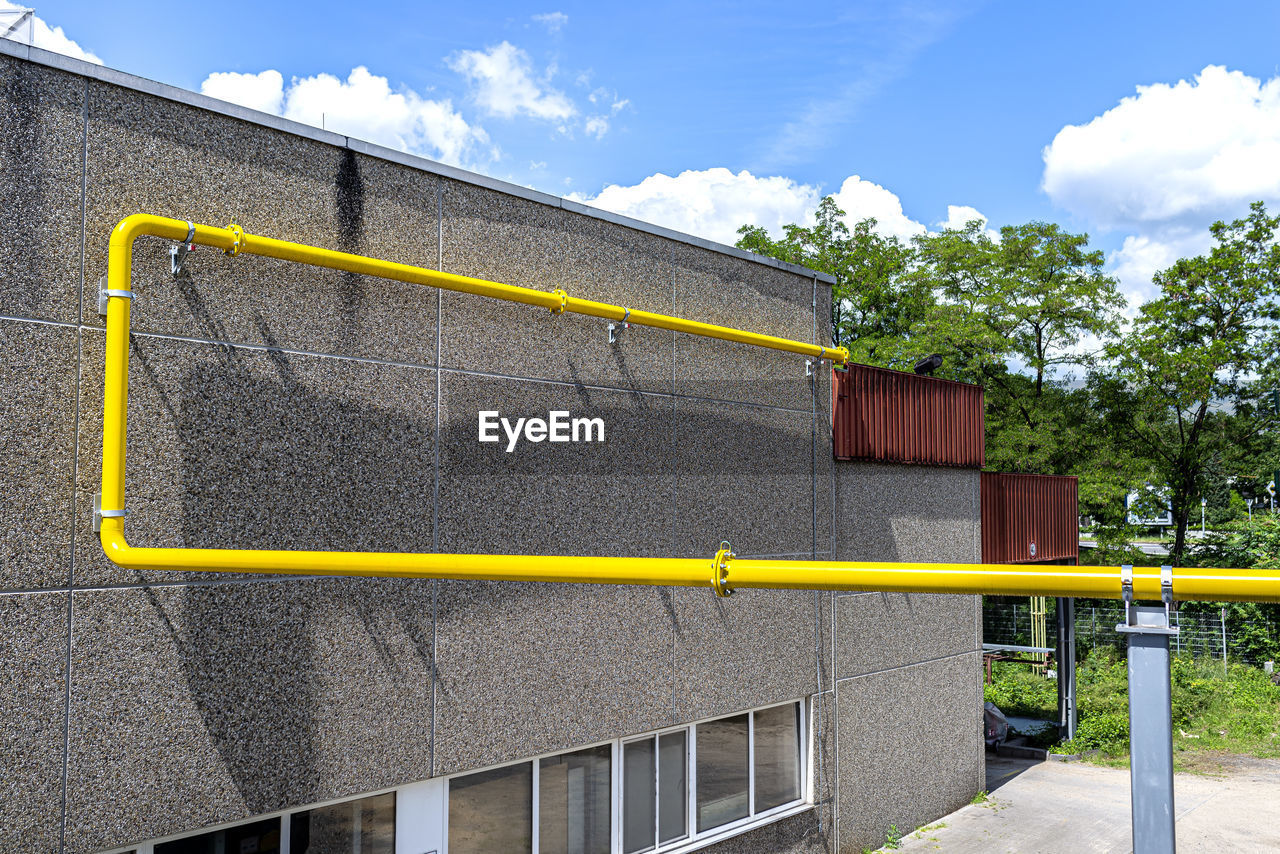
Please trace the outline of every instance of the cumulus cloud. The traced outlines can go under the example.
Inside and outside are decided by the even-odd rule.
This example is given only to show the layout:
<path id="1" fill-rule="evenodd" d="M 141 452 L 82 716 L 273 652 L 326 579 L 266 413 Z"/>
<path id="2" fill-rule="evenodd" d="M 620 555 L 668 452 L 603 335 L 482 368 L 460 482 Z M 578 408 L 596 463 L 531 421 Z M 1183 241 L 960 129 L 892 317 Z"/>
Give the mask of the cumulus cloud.
<path id="1" fill-rule="evenodd" d="M 468 50 L 457 53 L 449 60 L 449 67 L 471 81 L 475 102 L 481 109 L 494 116 L 509 118 L 521 115 L 549 121 L 564 121 L 576 115 L 577 109 L 565 95 L 548 84 L 535 78 L 528 54 L 508 42 L 503 42 L 486 50 Z"/>
<path id="2" fill-rule="evenodd" d="M 61 27 L 50 27 L 46 21 L 35 15 L 25 15 L 31 10 L 4 0 L 0 0 L 0 34 L 13 29 L 6 37 L 19 42 L 29 44 L 39 48 L 101 65 L 103 60 L 81 47 L 78 43 L 68 37 Z"/>
<path id="3" fill-rule="evenodd" d="M 734 244 L 738 238 L 737 229 L 744 224 L 760 226 L 777 237 L 788 223 L 810 224 L 823 193 L 818 186 L 803 184 L 782 176 L 757 176 L 745 170 L 735 173 L 721 166 L 704 170 L 687 170 L 674 177 L 659 173 L 630 186 L 610 185 L 594 197 L 574 193 L 571 198 L 601 208 L 726 244 Z M 904 214 L 901 201 L 892 191 L 855 175 L 846 178 L 833 196 L 846 215 L 844 220 L 851 228 L 859 221 L 875 217 L 879 233 L 906 241 L 927 231 L 926 226 Z M 949 206 L 948 224 L 959 217 L 960 226 L 966 219 L 987 219 L 980 212 L 969 206 Z"/>
<path id="4" fill-rule="evenodd" d="M 256 74 L 229 72 L 219 72 L 211 74 L 201 83 L 202 94 L 264 112 L 279 115 L 283 110 L 284 87 L 283 77 L 279 71 L 271 69 Z"/>
<path id="5" fill-rule="evenodd" d="M 858 222 L 872 217 L 877 220 L 877 231 L 888 236 L 894 236 L 906 241 L 927 231 L 925 226 L 905 215 L 901 201 L 897 195 L 882 186 L 853 174 L 844 180 L 839 190 L 833 194 L 836 203 L 846 213 L 845 222 L 851 227 Z"/>
<path id="6" fill-rule="evenodd" d="M 490 159 L 498 156 L 483 128 L 469 123 L 454 109 L 449 99 L 430 100 L 409 89 L 393 90 L 387 78 L 375 75 L 362 66 L 355 68 L 345 80 L 323 73 L 303 78 L 294 78 L 286 88 L 281 74 L 273 69 L 256 74 L 218 73 L 208 76 L 200 90 L 208 95 L 393 148 L 428 155 L 453 165 L 471 162 L 473 158 Z"/>
<path id="7" fill-rule="evenodd" d="M 1251 200 L 1280 201 L 1280 76 L 1265 81 L 1212 64 L 1190 80 L 1141 86 L 1114 107 L 1084 124 L 1065 126 L 1044 150 L 1043 189 L 1055 203 L 1099 228 L 1129 232 L 1121 249 L 1113 253 L 1109 263 L 1126 291 L 1145 299 L 1154 294 L 1150 274 L 1180 257 L 1205 251 L 1211 242 L 1206 228 L 1213 220 L 1243 217 Z"/>
<path id="8" fill-rule="evenodd" d="M 1154 222 L 1207 223 L 1225 208 L 1244 208 L 1251 199 L 1280 197 L 1280 76 L 1266 82 L 1220 66 L 1208 66 L 1192 81 L 1138 87 L 1136 95 L 1124 98 L 1118 105 L 1085 124 L 1065 126 L 1044 151 L 1043 188 L 1057 204 L 1108 229 Z"/>
<path id="9" fill-rule="evenodd" d="M 558 11 L 550 13 L 536 14 L 531 17 L 533 21 L 542 25 L 551 33 L 558 33 L 568 22 L 569 18 L 567 14 Z"/>
<path id="10" fill-rule="evenodd" d="M 604 209 L 726 244 L 733 244 L 738 238 L 737 229 L 745 223 L 761 226 L 776 234 L 787 223 L 804 222 L 812 214 L 820 197 L 818 188 L 781 177 L 757 177 L 744 170 L 735 174 L 722 166 L 704 170 L 688 170 L 674 176 L 658 173 L 630 186 L 609 185 L 593 198 L 574 193 L 571 198 Z"/>

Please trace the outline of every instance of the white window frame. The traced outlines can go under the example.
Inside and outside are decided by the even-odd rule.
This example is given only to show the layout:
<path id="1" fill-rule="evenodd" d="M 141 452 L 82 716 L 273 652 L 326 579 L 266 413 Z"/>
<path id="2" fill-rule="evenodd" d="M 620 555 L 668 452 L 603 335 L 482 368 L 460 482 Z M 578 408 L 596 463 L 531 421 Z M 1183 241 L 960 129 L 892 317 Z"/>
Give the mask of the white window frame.
<path id="1" fill-rule="evenodd" d="M 685 732 L 686 794 L 685 836 L 664 844 L 658 841 L 660 820 L 660 789 L 655 790 L 654 845 L 646 854 L 686 854 L 813 808 L 815 735 L 810 722 L 813 697 L 804 698 L 712 716 L 678 725 L 614 739 L 604 740 L 399 786 L 323 801 L 108 849 L 100 854 L 153 854 L 156 845 L 274 818 L 280 820 L 282 853 L 289 854 L 291 815 L 322 807 L 354 802 L 389 793 L 396 793 L 396 854 L 448 854 L 449 782 L 454 779 L 496 769 L 532 763 L 532 843 L 534 854 L 538 854 L 540 838 L 540 760 L 606 745 L 610 746 L 610 834 L 612 854 L 622 853 L 623 777 L 623 744 L 649 739 L 654 743 L 655 789 L 660 772 L 660 736 L 676 732 Z M 748 816 L 701 832 L 697 830 L 697 729 L 699 725 L 744 714 L 748 715 Z M 800 798 L 758 813 L 755 809 L 755 713 L 798 704 Z"/>

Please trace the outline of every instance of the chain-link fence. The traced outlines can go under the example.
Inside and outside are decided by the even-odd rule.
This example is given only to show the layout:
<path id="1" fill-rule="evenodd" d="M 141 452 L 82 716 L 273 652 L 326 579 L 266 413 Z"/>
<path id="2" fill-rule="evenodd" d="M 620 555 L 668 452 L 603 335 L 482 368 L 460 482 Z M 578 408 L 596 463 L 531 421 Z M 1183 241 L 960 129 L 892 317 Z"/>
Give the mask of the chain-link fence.
<path id="1" fill-rule="evenodd" d="M 1175 612 L 1174 623 L 1181 631 L 1171 639 L 1171 649 L 1176 653 L 1221 659 L 1227 657 L 1258 665 L 1271 654 L 1259 648 L 1258 637 L 1280 638 L 1280 631 L 1273 620 L 1234 620 L 1226 610 L 1193 613 Z M 985 597 L 983 619 L 984 643 L 1031 645 L 1033 616 L 1029 600 L 1015 601 L 1007 598 Z M 1124 619 L 1123 607 L 1118 604 L 1093 605 L 1077 601 L 1075 612 L 1075 630 L 1078 653 L 1099 646 L 1125 647 L 1126 637 L 1115 629 Z M 1047 635 L 1052 646 L 1056 635 L 1056 601 L 1050 598 L 1046 618 Z"/>

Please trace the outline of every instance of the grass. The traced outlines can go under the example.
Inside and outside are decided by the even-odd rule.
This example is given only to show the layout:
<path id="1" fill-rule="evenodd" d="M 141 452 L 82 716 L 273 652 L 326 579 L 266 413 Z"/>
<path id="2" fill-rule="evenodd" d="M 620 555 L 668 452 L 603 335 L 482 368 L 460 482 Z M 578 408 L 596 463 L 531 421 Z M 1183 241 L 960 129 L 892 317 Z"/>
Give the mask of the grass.
<path id="1" fill-rule="evenodd" d="M 1171 666 L 1175 766 L 1185 770 L 1203 770 L 1215 754 L 1230 754 L 1269 758 L 1280 757 L 1280 689 L 1259 669 L 1233 661 L 1224 674 L 1221 660 L 1174 656 Z M 1092 760 L 1107 765 L 1127 765 L 1128 749 L 1127 669 L 1122 653 L 1107 647 L 1097 647 L 1077 667 L 1079 723 L 1075 740 L 1046 744 L 1056 752 L 1077 753 L 1100 749 L 1101 755 Z M 985 697 L 1007 714 L 1053 720 L 1057 713 L 1056 684 L 1016 665 L 997 662 L 993 674 L 995 684 L 984 687 Z"/>

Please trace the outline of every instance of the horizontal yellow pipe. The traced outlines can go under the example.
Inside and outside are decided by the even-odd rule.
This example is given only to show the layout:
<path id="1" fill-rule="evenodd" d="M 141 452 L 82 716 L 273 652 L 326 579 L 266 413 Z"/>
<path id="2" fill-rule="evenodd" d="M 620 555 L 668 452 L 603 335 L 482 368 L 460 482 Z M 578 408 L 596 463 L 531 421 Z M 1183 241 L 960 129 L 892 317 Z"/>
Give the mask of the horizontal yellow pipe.
<path id="1" fill-rule="evenodd" d="M 718 559 L 500 555 L 475 555 L 215 549 L 134 548 L 125 541 L 123 519 L 113 514 L 123 509 L 129 332 L 129 298 L 111 295 L 108 302 L 104 412 L 101 542 L 107 556 L 121 567 L 138 570 L 190 570 L 249 573 L 659 585 L 713 587 L 717 573 L 723 588 L 809 589 L 1065 596 L 1120 599 L 1120 568 L 1008 565 L 931 564 L 729 559 L 725 569 L 717 571 Z M 477 294 L 622 321 L 625 308 L 372 259 L 246 234 L 234 225 L 226 229 L 137 214 L 120 221 L 110 237 L 107 288 L 124 291 L 130 288 L 133 239 L 145 234 L 182 242 L 194 228 L 193 242 L 235 253 L 241 252 Z M 1174 569 L 1173 592 L 1176 599 L 1280 601 L 1280 570 Z M 634 310 L 628 321 L 835 359 L 840 351 Z M 1146 600 L 1160 599 L 1159 568 L 1134 568 L 1134 597 Z"/>
<path id="2" fill-rule="evenodd" d="M 710 558 L 664 558 L 291 551 L 270 550 L 137 548 L 127 545 L 120 519 L 104 519 L 101 537 L 106 554 L 117 564 L 135 570 L 183 570 L 328 576 L 353 576 L 711 587 L 714 561 Z M 727 573 L 727 586 L 732 589 L 795 589 L 1043 596 L 1121 599 L 1120 567 L 1099 567 L 819 561 L 732 558 Z M 1173 593 L 1176 600 L 1280 601 L 1280 570 L 1180 569 L 1173 570 Z M 1160 600 L 1160 568 L 1134 567 L 1135 599 Z"/>

